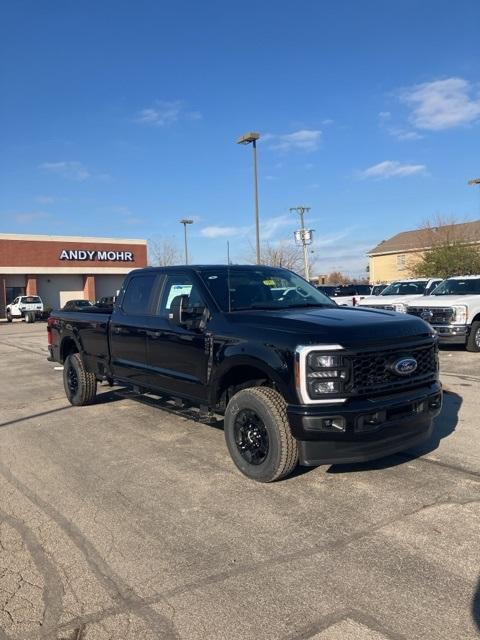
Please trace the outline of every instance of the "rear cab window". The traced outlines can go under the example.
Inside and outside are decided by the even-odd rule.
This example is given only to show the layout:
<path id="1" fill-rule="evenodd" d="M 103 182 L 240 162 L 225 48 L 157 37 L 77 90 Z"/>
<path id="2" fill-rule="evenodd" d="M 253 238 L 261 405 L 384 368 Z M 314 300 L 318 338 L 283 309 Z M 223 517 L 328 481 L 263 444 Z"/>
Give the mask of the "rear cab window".
<path id="1" fill-rule="evenodd" d="M 123 296 L 122 307 L 123 312 L 128 315 L 148 315 L 152 313 L 152 306 L 157 278 L 155 273 L 133 276 L 128 282 L 127 287 Z"/>

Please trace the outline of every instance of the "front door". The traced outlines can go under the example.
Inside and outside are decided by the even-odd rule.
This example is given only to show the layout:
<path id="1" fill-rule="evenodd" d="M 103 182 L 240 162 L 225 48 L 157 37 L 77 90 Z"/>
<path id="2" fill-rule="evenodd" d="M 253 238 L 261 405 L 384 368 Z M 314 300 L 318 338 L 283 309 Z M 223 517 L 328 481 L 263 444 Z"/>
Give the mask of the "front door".
<path id="1" fill-rule="evenodd" d="M 173 396 L 189 397 L 201 401 L 206 401 L 207 397 L 206 385 L 207 381 L 207 371 L 210 343 L 207 330 L 179 326 L 173 323 L 169 317 L 171 305 L 174 298 L 180 295 L 188 295 L 188 308 L 206 306 L 198 286 L 190 274 L 171 273 L 166 276 L 157 311 L 158 316 L 154 327 L 147 331 L 147 359 L 151 378 L 150 385 L 167 391 Z"/>

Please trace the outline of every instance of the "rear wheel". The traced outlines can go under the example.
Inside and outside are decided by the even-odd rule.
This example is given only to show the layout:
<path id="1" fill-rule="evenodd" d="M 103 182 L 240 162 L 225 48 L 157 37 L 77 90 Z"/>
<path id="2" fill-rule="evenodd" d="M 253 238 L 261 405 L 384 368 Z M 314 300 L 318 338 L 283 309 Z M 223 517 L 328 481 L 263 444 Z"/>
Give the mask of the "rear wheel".
<path id="1" fill-rule="evenodd" d="M 63 377 L 66 396 L 70 403 L 75 406 L 82 406 L 90 404 L 94 402 L 96 396 L 97 386 L 97 381 L 95 375 L 87 371 L 79 354 L 75 353 L 68 356 L 64 363 Z"/>
<path id="2" fill-rule="evenodd" d="M 466 347 L 467 350 L 473 352 L 480 352 L 480 321 L 473 321 L 470 332 L 467 340 Z"/>
<path id="3" fill-rule="evenodd" d="M 298 460 L 297 444 L 291 433 L 286 410 L 286 404 L 282 396 L 273 389 L 262 387 L 253 387 L 241 391 L 232 397 L 226 409 L 224 427 L 226 443 L 233 461 L 244 475 L 260 482 L 271 482 L 286 476 L 296 467 Z"/>

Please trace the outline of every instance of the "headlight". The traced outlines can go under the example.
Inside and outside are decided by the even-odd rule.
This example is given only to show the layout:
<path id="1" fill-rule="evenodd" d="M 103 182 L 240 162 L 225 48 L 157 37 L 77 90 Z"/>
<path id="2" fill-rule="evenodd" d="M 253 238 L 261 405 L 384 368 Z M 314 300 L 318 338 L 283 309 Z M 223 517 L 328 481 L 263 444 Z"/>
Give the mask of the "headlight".
<path id="1" fill-rule="evenodd" d="M 338 394 L 343 391 L 345 383 L 349 377 L 347 364 L 343 356 L 337 354 L 333 355 L 314 351 L 308 354 L 305 362 L 306 372 L 306 385 L 308 394 L 311 399 L 315 399 L 323 396 L 326 394 Z"/>
<path id="2" fill-rule="evenodd" d="M 454 314 L 452 321 L 458 324 L 466 324 L 468 316 L 468 307 L 464 305 L 460 305 L 458 306 L 453 306 Z"/>
<path id="3" fill-rule="evenodd" d="M 407 305 L 403 303 L 395 303 L 393 306 L 395 311 L 401 313 L 406 313 Z"/>

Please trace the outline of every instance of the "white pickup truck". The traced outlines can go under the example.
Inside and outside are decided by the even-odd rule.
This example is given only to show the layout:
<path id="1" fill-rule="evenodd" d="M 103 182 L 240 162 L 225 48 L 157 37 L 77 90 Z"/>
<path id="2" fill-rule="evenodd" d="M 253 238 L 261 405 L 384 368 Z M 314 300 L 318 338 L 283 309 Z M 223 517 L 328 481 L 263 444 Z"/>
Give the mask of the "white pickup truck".
<path id="1" fill-rule="evenodd" d="M 380 295 L 376 296 L 368 296 L 362 299 L 358 302 L 358 306 L 365 306 L 378 309 L 394 311 L 402 313 L 407 313 L 407 305 L 419 298 L 427 296 L 442 282 L 442 278 L 417 278 L 396 281 L 392 283 L 384 289 Z"/>
<path id="2" fill-rule="evenodd" d="M 15 318 L 25 318 L 25 322 L 33 322 L 38 318 L 42 316 L 44 310 L 44 306 L 42 300 L 39 296 L 19 296 L 13 300 L 14 301 L 7 305 L 6 314 L 7 322 L 11 322 Z"/>
<path id="3" fill-rule="evenodd" d="M 465 344 L 467 351 L 480 352 L 480 274 L 470 276 L 461 276 L 449 278 L 436 288 L 432 295 L 425 299 L 412 301 L 408 306 L 408 313 L 419 317 L 431 324 L 438 334 L 440 342 L 449 343 Z"/>

